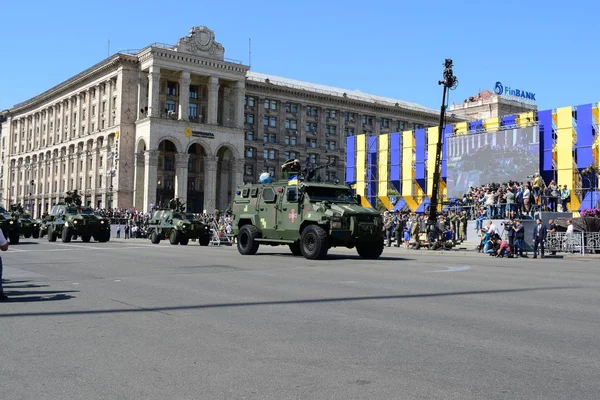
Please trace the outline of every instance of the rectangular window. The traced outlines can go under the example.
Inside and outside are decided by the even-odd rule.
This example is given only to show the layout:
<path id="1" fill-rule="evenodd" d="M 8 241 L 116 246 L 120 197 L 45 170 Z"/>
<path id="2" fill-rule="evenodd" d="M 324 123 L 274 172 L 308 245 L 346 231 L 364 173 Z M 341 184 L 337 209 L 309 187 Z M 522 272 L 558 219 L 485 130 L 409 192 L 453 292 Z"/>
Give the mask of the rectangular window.
<path id="1" fill-rule="evenodd" d="M 267 109 L 273 110 L 277 110 L 277 101 L 275 100 L 265 99 L 264 104 L 264 108 Z"/>
<path id="2" fill-rule="evenodd" d="M 254 175 L 254 170 L 253 165 L 245 165 L 245 175 L 252 176 Z"/>
<path id="3" fill-rule="evenodd" d="M 317 123 L 311 122 L 307 122 L 305 126 L 305 128 L 306 132 L 310 132 L 315 133 L 317 132 Z"/>
<path id="4" fill-rule="evenodd" d="M 173 96 L 177 95 L 177 83 L 175 82 L 169 82 L 171 81 L 167 82 L 167 95 Z"/>
<path id="5" fill-rule="evenodd" d="M 317 146 L 317 139 L 306 139 L 306 145 L 307 147 L 316 148 Z"/>
<path id="6" fill-rule="evenodd" d="M 189 117 L 197 117 L 198 113 L 198 108 L 197 104 L 190 103 L 189 106 Z"/>
<path id="7" fill-rule="evenodd" d="M 354 128 L 345 128 L 344 131 L 346 137 L 351 136 L 355 135 L 354 134 Z"/>
<path id="8" fill-rule="evenodd" d="M 194 85 L 190 85 L 189 88 L 189 97 L 193 99 L 197 99 L 198 97 L 198 87 Z"/>
<path id="9" fill-rule="evenodd" d="M 397 124 L 397 130 L 401 132 L 405 130 L 406 128 L 406 123 L 403 121 L 398 121 Z"/>
<path id="10" fill-rule="evenodd" d="M 380 122 L 380 127 L 383 128 L 389 128 L 390 126 L 390 120 L 386 118 L 382 118 Z"/>
<path id="11" fill-rule="evenodd" d="M 337 133 L 337 126 L 333 125 L 327 125 L 326 124 L 325 129 L 326 134 L 331 135 L 336 135 Z"/>
<path id="12" fill-rule="evenodd" d="M 294 114 L 298 112 L 298 104 L 294 103 L 286 103 L 286 112 L 289 113 L 294 113 Z"/>
<path id="13" fill-rule="evenodd" d="M 318 108 L 316 107 L 307 106 L 306 109 L 306 114 L 307 116 L 318 117 Z"/>
<path id="14" fill-rule="evenodd" d="M 175 112 L 176 108 L 176 101 L 174 100 L 167 100 L 166 103 L 166 108 L 168 113 L 170 111 Z"/>
<path id="15" fill-rule="evenodd" d="M 167 171 L 174 171 L 174 156 L 172 155 L 165 155 L 164 158 L 164 170 Z"/>
<path id="16" fill-rule="evenodd" d="M 253 107 L 255 106 L 255 97 L 247 96 L 246 95 L 245 101 L 246 101 L 248 106 Z"/>
<path id="17" fill-rule="evenodd" d="M 338 111 L 334 110 L 327 109 L 325 115 L 327 119 L 332 120 L 336 120 L 337 118 L 337 112 Z"/>
<path id="18" fill-rule="evenodd" d="M 297 120 L 294 120 L 286 119 L 285 124 L 285 128 L 288 129 L 296 130 L 297 128 Z"/>
<path id="19" fill-rule="evenodd" d="M 254 114 L 244 113 L 244 123 L 246 123 L 252 125 L 254 124 Z"/>
<path id="20" fill-rule="evenodd" d="M 246 148 L 246 157 L 249 158 L 254 158 L 255 150 L 255 149 L 251 147 L 247 147 L 249 148 Z"/>
<path id="21" fill-rule="evenodd" d="M 353 123 L 354 121 L 355 123 L 355 115 L 354 113 L 346 112 L 345 111 L 344 116 L 345 121 Z"/>
<path id="22" fill-rule="evenodd" d="M 246 131 L 245 138 L 245 139 L 249 141 L 253 141 L 254 139 L 254 132 L 252 131 Z"/>
<path id="23" fill-rule="evenodd" d="M 268 159 L 269 151 L 268 149 L 265 149 L 263 153 L 263 157 L 266 161 Z"/>
<path id="24" fill-rule="evenodd" d="M 274 127 L 278 126 L 277 125 L 277 118 L 275 117 L 270 117 L 269 122 L 269 126 Z"/>
<path id="25" fill-rule="evenodd" d="M 106 101 L 103 101 L 102 103 L 102 107 L 101 108 L 103 114 L 106 110 Z"/>
<path id="26" fill-rule="evenodd" d="M 316 164 L 318 158 L 316 154 L 309 154 L 309 160 L 311 164 Z"/>

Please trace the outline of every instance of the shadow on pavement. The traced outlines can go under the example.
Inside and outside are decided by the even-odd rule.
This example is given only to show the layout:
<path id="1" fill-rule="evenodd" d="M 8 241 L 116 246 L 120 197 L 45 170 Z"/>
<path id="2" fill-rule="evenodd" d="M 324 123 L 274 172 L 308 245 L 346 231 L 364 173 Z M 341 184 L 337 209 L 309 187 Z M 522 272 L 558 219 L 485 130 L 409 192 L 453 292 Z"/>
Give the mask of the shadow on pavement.
<path id="1" fill-rule="evenodd" d="M 321 260 L 306 260 L 313 262 L 339 261 L 356 260 L 360 260 L 370 262 L 375 262 L 379 260 L 396 261 L 415 261 L 415 259 L 400 257 L 385 256 L 381 256 L 376 259 L 366 259 L 356 255 L 330 254 L 328 254 L 326 258 Z M 275 256 L 279 257 L 304 259 L 304 256 L 297 256 L 290 253 L 257 253 L 258 256 Z"/>
<path id="2" fill-rule="evenodd" d="M 76 290 L 52 291 L 10 291 L 4 290 L 5 294 L 9 296 L 15 296 L 36 295 L 46 295 L 53 294 L 55 295 L 65 293 L 77 293 L 80 291 Z M 12 287 L 7 287 L 4 289 L 12 289 Z"/>
<path id="3" fill-rule="evenodd" d="M 15 297 L 11 297 L 4 303 L 20 303 L 39 302 L 43 302 L 63 300 L 68 300 L 74 298 L 74 296 L 61 294 L 58 294 L 50 297 L 40 296 L 35 296 Z"/>
<path id="4" fill-rule="evenodd" d="M 450 292 L 398 295 L 367 296 L 330 298 L 266 301 L 235 303 L 222 303 L 165 307 L 142 307 L 137 305 L 125 303 L 118 300 L 112 299 L 114 301 L 129 306 L 129 308 L 121 308 L 97 310 L 82 310 L 38 312 L 8 313 L 0 314 L 0 318 L 38 316 L 104 314 L 128 313 L 141 312 L 156 312 L 168 314 L 167 311 L 186 310 L 195 310 L 225 308 L 260 306 L 286 305 L 330 303 L 358 301 L 393 300 L 445 297 L 472 295 L 527 292 L 534 291 L 576 289 L 582 287 L 568 286 L 550 287 L 526 288 L 503 289 L 472 291 Z M 72 296 L 64 296 L 70 298 Z"/>

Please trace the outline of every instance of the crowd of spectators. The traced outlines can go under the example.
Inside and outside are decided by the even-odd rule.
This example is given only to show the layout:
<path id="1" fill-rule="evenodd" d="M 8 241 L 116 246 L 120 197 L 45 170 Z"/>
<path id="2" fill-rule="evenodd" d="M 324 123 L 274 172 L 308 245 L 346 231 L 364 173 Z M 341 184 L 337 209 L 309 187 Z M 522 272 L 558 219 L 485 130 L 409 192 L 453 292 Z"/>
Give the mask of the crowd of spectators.
<path id="1" fill-rule="evenodd" d="M 449 205 L 449 208 L 460 209 L 466 211 L 470 219 L 482 221 L 484 219 L 506 219 L 510 218 L 527 219 L 533 219 L 539 211 L 560 212 L 568 212 L 571 194 L 566 185 L 560 186 L 553 180 L 546 184 L 539 174 L 534 174 L 529 181 L 524 182 L 510 181 L 499 183 L 493 183 L 471 188 L 461 199 L 457 199 Z"/>

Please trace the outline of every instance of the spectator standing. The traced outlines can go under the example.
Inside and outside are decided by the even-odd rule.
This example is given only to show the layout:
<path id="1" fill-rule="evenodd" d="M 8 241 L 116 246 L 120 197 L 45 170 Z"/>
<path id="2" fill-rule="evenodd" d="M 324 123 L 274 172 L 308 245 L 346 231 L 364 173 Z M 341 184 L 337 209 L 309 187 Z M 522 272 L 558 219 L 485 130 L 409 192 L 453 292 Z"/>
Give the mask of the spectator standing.
<path id="1" fill-rule="evenodd" d="M 2 262 L 2 258 L 0 256 L 0 302 L 9 300 L 9 299 L 4 293 L 2 284 L 3 268 Z M 5 237 L 2 230 L 0 228 L 0 250 L 5 252 L 8 248 L 8 242 Z"/>
<path id="2" fill-rule="evenodd" d="M 515 250 L 514 248 L 513 252 L 520 257 L 524 257 L 523 251 L 524 243 L 524 239 L 525 235 L 524 226 L 522 225 L 520 220 L 516 220 L 514 229 L 515 233 L 515 240 L 514 244 Z"/>
<path id="3" fill-rule="evenodd" d="M 570 200 L 570 192 L 566 185 L 564 185 L 560 192 L 561 202 L 562 208 L 562 212 L 568 212 L 567 204 Z"/>
<path id="4" fill-rule="evenodd" d="M 547 234 L 547 227 L 543 224 L 541 219 L 539 217 L 536 221 L 537 225 L 534 229 L 533 238 L 534 242 L 533 253 L 533 259 L 537 258 L 538 248 L 540 249 L 541 258 L 544 258 L 544 242 L 546 238 Z"/>

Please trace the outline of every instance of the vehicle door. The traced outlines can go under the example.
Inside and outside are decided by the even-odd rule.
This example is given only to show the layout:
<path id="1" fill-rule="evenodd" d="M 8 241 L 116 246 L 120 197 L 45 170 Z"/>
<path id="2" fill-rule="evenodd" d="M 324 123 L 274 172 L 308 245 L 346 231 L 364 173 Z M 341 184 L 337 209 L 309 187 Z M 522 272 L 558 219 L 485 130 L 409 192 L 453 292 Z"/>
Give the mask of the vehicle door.
<path id="1" fill-rule="evenodd" d="M 262 232 L 263 238 L 275 238 L 276 232 L 277 219 L 278 197 L 279 197 L 275 187 L 267 186 L 261 188 L 260 197 L 257 204 L 258 210 L 258 220 L 257 222 Z"/>
<path id="2" fill-rule="evenodd" d="M 284 239 L 293 240 L 297 239 L 299 230 L 302 220 L 302 213 L 299 206 L 299 195 L 297 186 L 283 186 L 277 213 L 277 224 L 278 236 Z"/>

